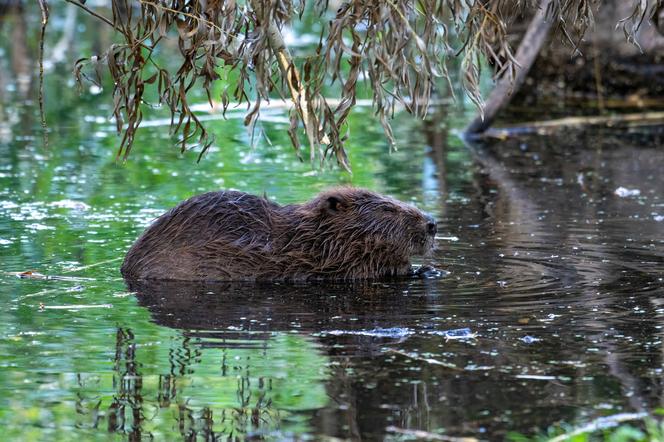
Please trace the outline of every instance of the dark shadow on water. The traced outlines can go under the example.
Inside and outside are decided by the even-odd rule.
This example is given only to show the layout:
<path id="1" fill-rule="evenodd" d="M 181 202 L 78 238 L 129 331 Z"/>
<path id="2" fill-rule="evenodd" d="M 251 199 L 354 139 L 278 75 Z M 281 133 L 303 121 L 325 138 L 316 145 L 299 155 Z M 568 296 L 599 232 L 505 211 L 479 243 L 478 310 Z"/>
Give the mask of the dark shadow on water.
<path id="1" fill-rule="evenodd" d="M 339 335 L 344 331 L 378 330 L 376 336 L 388 337 L 393 336 L 399 337 L 408 332 L 398 329 L 404 312 L 416 308 L 426 309 L 428 302 L 427 298 L 432 295 L 433 281 L 414 278 L 409 280 L 378 282 L 341 283 L 337 284 L 313 283 L 306 284 L 192 283 L 145 281 L 128 282 L 128 289 L 136 294 L 139 304 L 148 309 L 154 322 L 159 325 L 186 330 L 187 334 L 206 338 L 265 339 L 275 332 L 294 332 L 306 334 L 328 333 Z M 380 336 L 381 329 L 387 330 Z"/>

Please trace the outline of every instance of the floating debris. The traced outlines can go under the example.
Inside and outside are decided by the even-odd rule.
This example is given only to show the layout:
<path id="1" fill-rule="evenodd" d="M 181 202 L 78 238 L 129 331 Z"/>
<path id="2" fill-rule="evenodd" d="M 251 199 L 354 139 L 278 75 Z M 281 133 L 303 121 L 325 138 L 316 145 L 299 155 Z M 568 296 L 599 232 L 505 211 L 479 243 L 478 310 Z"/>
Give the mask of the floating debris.
<path id="1" fill-rule="evenodd" d="M 523 337 L 522 336 L 521 341 L 527 344 L 530 344 L 541 341 L 541 340 L 542 339 L 527 335 Z"/>
<path id="2" fill-rule="evenodd" d="M 90 206 L 82 202 L 73 200 L 65 199 L 66 200 L 55 201 L 50 203 L 51 207 L 62 208 L 84 211 L 90 209 Z"/>
<path id="3" fill-rule="evenodd" d="M 449 275 L 450 273 L 449 271 L 441 270 L 431 266 L 427 265 L 422 265 L 418 267 L 416 266 L 412 266 L 414 275 L 420 278 L 427 279 L 438 279 L 443 278 Z"/>
<path id="4" fill-rule="evenodd" d="M 16 272 L 11 274 L 13 274 L 19 278 L 24 279 L 49 279 L 49 277 L 48 276 L 37 272 L 31 271 L 25 271 L 23 272 Z"/>
<path id="5" fill-rule="evenodd" d="M 539 380 L 557 380 L 556 376 L 546 375 L 539 375 L 523 374 L 514 376 L 518 379 Z"/>
<path id="6" fill-rule="evenodd" d="M 617 188 L 614 192 L 614 194 L 620 197 L 626 197 L 639 196 L 642 192 L 638 189 L 629 189 L 621 186 Z"/>
<path id="7" fill-rule="evenodd" d="M 410 336 L 414 334 L 413 330 L 406 328 L 395 327 L 391 328 L 377 328 L 369 330 L 333 330 L 324 332 L 321 334 L 334 336 L 347 335 L 351 335 L 366 336 L 384 338 L 401 338 Z"/>
<path id="8" fill-rule="evenodd" d="M 104 308 L 108 309 L 113 308 L 113 304 L 79 305 L 74 304 L 70 305 L 45 305 L 42 303 L 40 303 L 39 308 L 43 310 L 47 309 L 60 310 L 76 310 L 87 309 L 100 308 Z"/>
<path id="9" fill-rule="evenodd" d="M 472 332 L 470 328 L 461 328 L 459 329 L 453 329 L 441 331 L 430 331 L 429 334 L 442 336 L 449 340 L 457 340 L 474 339 L 477 337 L 477 333 Z"/>

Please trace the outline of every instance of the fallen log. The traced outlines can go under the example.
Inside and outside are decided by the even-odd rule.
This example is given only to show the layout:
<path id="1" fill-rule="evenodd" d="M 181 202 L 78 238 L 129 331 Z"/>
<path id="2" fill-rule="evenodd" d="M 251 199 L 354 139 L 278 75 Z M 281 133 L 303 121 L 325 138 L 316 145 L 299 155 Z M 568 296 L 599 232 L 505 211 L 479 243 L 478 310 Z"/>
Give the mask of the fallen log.
<path id="1" fill-rule="evenodd" d="M 566 128 L 595 126 L 614 127 L 633 127 L 659 125 L 664 125 L 664 111 L 651 112 L 620 114 L 601 116 L 575 116 L 543 121 L 535 121 L 520 123 L 519 124 L 489 129 L 478 135 L 477 138 L 488 138 L 505 139 L 520 135 L 533 134 L 549 134 Z"/>

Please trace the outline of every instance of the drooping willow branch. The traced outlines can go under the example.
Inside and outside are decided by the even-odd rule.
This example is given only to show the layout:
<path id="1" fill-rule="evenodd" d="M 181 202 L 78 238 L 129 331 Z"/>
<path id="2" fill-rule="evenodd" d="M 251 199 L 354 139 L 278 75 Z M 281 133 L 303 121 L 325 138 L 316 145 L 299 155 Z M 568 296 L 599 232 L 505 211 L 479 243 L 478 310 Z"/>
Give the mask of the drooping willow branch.
<path id="1" fill-rule="evenodd" d="M 593 19 L 593 8 L 599 6 L 600 0 L 501 1 L 497 0 L 347 0 L 333 13 L 327 10 L 327 2 L 306 0 L 250 0 L 246 2 L 215 0 L 111 0 L 113 18 L 106 18 L 74 0 L 68 0 L 115 28 L 124 42 L 112 45 L 103 55 L 79 60 L 75 70 L 77 78 L 99 81 L 100 67 L 105 66 L 113 81 L 114 114 L 118 131 L 122 136 L 117 157 L 127 159 L 147 104 L 146 89 L 156 90 L 158 103 L 170 109 L 172 131 L 179 136 L 182 151 L 199 145 L 201 157 L 214 140 L 189 106 L 189 94 L 195 88 L 203 88 L 211 105 L 219 101 L 225 114 L 231 101 L 249 105 L 244 123 L 252 129 L 259 120 L 261 104 L 275 98 L 292 100 L 289 135 L 299 157 L 300 153 L 299 133 L 302 126 L 309 144 L 311 161 L 335 158 L 343 168 L 350 169 L 344 143 L 348 136 L 347 118 L 356 101 L 362 81 L 371 89 L 374 110 L 390 143 L 395 144 L 389 122 L 398 104 L 417 116 L 425 116 L 438 77 L 449 80 L 448 63 L 452 57 L 461 56 L 461 83 L 467 96 L 481 108 L 483 104 L 480 83 L 483 60 L 488 59 L 497 77 L 514 78 L 518 64 L 507 41 L 507 29 L 516 17 L 532 14 L 544 5 L 547 16 L 572 43 L 577 43 Z M 293 52 L 284 43 L 283 32 L 295 26 L 305 13 L 321 17 L 320 41 L 313 49 Z M 657 12 L 661 2 L 657 0 L 635 0 L 635 13 L 622 24 L 627 35 L 633 35 L 641 21 Z M 179 68 L 169 70 L 159 65 L 153 55 L 163 40 L 177 40 Z M 224 89 L 215 97 L 211 86 L 223 76 L 227 76 Z M 336 105 L 324 95 L 330 84 L 337 88 Z M 94 66 L 95 78 L 88 76 L 86 66 Z"/>

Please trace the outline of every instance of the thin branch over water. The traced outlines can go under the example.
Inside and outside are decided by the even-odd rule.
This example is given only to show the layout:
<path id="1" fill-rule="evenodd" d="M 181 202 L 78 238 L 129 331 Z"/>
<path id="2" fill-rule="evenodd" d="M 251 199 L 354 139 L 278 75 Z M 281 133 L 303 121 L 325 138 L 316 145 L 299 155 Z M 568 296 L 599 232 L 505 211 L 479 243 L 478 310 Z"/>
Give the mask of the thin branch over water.
<path id="1" fill-rule="evenodd" d="M 49 18 L 49 10 L 47 0 L 38 0 L 41 12 L 41 22 L 39 48 L 39 57 L 38 61 L 39 65 L 39 102 L 40 118 L 42 129 L 44 146 L 47 147 L 48 143 L 47 127 L 45 115 L 44 104 L 44 49 L 45 33 Z"/>

